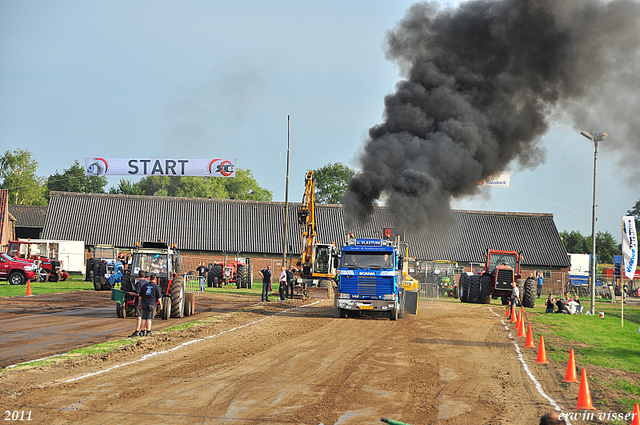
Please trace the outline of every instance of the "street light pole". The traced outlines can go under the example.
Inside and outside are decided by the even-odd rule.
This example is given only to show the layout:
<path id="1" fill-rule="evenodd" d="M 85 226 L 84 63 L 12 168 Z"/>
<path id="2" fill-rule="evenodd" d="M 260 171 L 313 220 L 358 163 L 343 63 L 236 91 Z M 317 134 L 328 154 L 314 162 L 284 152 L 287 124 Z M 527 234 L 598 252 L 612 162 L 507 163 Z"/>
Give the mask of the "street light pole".
<path id="1" fill-rule="evenodd" d="M 591 315 L 595 315 L 595 304 L 596 282 L 597 271 L 596 258 L 596 231 L 597 209 L 597 164 L 598 142 L 603 141 L 608 137 L 607 133 L 594 133 L 590 131 L 582 131 L 580 134 L 584 137 L 594 141 L 594 168 L 593 191 L 592 222 L 592 248 L 590 272 L 591 282 L 591 290 L 590 311 Z"/>
<path id="2" fill-rule="evenodd" d="M 288 230 L 288 223 L 289 205 L 288 201 L 289 189 L 289 181 L 290 159 L 290 117 L 288 114 L 287 119 L 287 154 L 286 177 L 285 202 L 285 221 L 283 241 L 283 257 L 282 266 L 286 267 L 287 246 Z"/>

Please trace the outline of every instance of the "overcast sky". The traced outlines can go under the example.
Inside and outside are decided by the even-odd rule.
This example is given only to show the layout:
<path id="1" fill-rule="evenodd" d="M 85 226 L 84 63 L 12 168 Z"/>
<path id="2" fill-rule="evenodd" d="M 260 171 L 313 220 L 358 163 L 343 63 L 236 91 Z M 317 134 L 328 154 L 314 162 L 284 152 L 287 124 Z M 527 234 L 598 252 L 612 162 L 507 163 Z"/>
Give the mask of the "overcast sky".
<path id="1" fill-rule="evenodd" d="M 272 191 L 274 201 L 285 201 L 287 115 L 291 115 L 291 146 L 290 201 L 301 202 L 305 171 L 338 161 L 358 169 L 357 156 L 370 127 L 382 121 L 383 100 L 401 78 L 398 68 L 385 58 L 385 36 L 403 17 L 411 1 L 173 1 L 27 1 L 0 0 L 0 150 L 28 149 L 39 163 L 38 174 L 44 177 L 67 168 L 77 159 L 82 163 L 84 157 L 237 158 L 237 167 L 251 169 L 260 185 Z M 590 235 L 593 185 L 593 145 L 567 124 L 555 123 L 540 142 L 547 150 L 546 163 L 532 171 L 513 170 L 510 188 L 483 189 L 484 196 L 454 201 L 456 209 L 553 213 L 558 230 L 577 230 Z M 610 132 L 610 138 L 601 145 L 598 166 L 598 230 L 608 230 L 620 242 L 621 218 L 640 196 L 637 183 L 619 170 L 620 157 L 607 150 L 607 143 L 615 143 L 615 129 L 599 128 L 596 122 L 590 130 Z M 108 186 L 115 186 L 120 178 L 111 177 Z"/>

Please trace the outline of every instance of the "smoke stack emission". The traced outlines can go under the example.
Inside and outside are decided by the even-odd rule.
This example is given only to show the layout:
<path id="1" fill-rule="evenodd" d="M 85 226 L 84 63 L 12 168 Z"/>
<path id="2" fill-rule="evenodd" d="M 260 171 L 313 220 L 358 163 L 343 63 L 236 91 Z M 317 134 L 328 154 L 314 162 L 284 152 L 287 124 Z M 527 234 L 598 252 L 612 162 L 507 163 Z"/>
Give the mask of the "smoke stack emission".
<path id="1" fill-rule="evenodd" d="M 440 9 L 436 3 L 420 3 L 412 6 L 404 18 L 387 37 L 387 57 L 399 65 L 404 79 L 397 84 L 395 92 L 386 96 L 383 123 L 372 127 L 359 158 L 361 170 L 351 181 L 343 201 L 351 221 L 366 221 L 377 200 L 383 199 L 396 220 L 396 227 L 410 231 L 423 229 L 427 219 L 436 219 L 449 209 L 450 199 L 477 194 L 479 182 L 511 167 L 533 168 L 545 161 L 545 152 L 539 145 L 552 120 L 570 120 L 576 128 L 608 132 L 614 149 L 625 150 L 626 162 L 635 155 L 636 174 L 640 151 L 640 137 L 638 97 L 639 90 L 640 2 L 628 0 L 609 1 L 587 0 L 503 0 L 499 1 L 469 1 L 454 9 Z"/>

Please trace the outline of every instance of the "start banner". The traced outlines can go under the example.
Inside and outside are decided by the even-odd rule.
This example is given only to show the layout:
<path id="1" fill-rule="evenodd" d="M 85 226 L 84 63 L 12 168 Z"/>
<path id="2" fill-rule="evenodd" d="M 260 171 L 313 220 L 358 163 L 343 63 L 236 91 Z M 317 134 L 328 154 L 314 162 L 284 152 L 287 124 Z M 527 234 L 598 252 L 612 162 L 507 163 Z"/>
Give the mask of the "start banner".
<path id="1" fill-rule="evenodd" d="M 85 158 L 85 176 L 92 176 L 178 176 L 235 177 L 235 169 L 236 159 L 167 159 L 145 158 Z"/>
<path id="2" fill-rule="evenodd" d="M 623 216 L 622 254 L 623 258 L 624 274 L 629 279 L 634 279 L 635 272 L 637 264 L 637 258 L 638 244 L 635 223 L 635 216 Z"/>

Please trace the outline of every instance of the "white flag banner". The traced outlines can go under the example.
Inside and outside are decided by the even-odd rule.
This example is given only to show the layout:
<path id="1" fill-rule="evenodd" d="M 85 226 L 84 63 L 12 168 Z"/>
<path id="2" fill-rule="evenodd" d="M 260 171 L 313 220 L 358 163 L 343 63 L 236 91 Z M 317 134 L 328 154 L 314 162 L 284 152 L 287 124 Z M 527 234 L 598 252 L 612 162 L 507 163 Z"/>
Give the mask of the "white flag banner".
<path id="1" fill-rule="evenodd" d="M 493 176 L 491 178 L 481 182 L 479 185 L 481 186 L 494 187 L 510 187 L 510 180 L 511 172 L 507 171 Z"/>
<path id="2" fill-rule="evenodd" d="M 634 216 L 623 216 L 623 224 L 622 251 L 624 274 L 628 279 L 633 279 L 636 271 L 637 263 L 638 243 Z"/>
<path id="3" fill-rule="evenodd" d="M 85 158 L 85 176 L 113 176 L 117 175 L 132 176 L 192 176 L 225 177 L 235 177 L 235 169 L 236 159 L 167 159 L 145 158 Z"/>

